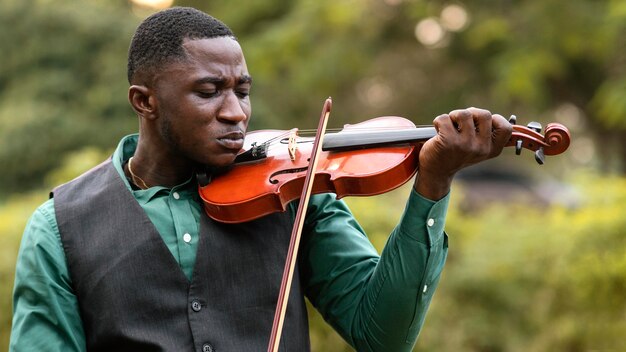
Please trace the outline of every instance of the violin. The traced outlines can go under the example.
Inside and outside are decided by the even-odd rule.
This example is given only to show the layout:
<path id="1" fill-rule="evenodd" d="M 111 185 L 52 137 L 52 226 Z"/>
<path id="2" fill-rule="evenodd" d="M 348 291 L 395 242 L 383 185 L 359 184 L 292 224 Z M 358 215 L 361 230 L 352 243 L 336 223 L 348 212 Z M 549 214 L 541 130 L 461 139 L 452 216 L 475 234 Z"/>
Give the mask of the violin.
<path id="1" fill-rule="evenodd" d="M 308 137 L 296 128 L 288 131 L 276 130 L 260 130 L 247 133 L 244 146 L 231 168 L 221 176 L 198 173 L 199 191 L 207 215 L 220 222 L 233 223 L 249 221 L 274 212 L 285 211 L 288 203 L 300 197 L 313 146 L 314 138 Z M 360 123 L 346 125 L 339 131 L 325 133 L 312 188 L 312 194 L 332 192 L 339 198 L 347 196 L 370 196 L 388 192 L 404 184 L 414 176 L 418 168 L 418 154 L 422 143 L 438 134 L 433 126 L 417 127 L 409 120 L 395 115 L 371 119 Z M 526 126 L 516 125 L 516 117 L 509 119 L 514 131 L 506 146 L 513 146 L 518 156 L 523 148 L 534 151 L 537 163 L 543 164 L 546 156 L 556 155 L 564 152 L 570 144 L 570 133 L 566 127 L 557 123 L 549 123 L 545 129 L 545 136 L 541 134 L 542 126 L 537 122 L 531 122 Z"/>

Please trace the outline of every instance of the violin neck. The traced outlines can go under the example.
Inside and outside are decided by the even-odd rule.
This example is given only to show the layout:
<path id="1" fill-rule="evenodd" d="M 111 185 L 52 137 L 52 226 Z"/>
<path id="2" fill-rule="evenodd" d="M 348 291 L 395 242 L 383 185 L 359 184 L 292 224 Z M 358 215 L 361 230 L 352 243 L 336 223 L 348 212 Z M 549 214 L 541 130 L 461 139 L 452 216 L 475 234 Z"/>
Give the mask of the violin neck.
<path id="1" fill-rule="evenodd" d="M 434 127 L 417 128 L 379 131 L 346 131 L 335 133 L 329 133 L 325 134 L 323 143 L 322 150 L 327 151 L 341 151 L 370 148 L 395 145 L 408 144 L 425 141 L 435 136 L 437 133 Z"/>

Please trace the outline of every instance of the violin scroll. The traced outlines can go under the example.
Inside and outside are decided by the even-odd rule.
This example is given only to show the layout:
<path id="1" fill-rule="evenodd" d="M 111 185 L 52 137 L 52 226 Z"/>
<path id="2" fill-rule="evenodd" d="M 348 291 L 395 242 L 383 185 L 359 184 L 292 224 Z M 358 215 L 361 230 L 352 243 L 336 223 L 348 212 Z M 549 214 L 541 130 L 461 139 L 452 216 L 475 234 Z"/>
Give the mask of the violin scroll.
<path id="1" fill-rule="evenodd" d="M 515 125 L 516 117 L 512 116 L 509 120 L 513 126 L 513 132 L 507 146 L 514 146 L 517 155 L 521 154 L 522 149 L 528 149 L 535 152 L 535 159 L 539 164 L 543 164 L 545 160 L 545 155 L 557 155 L 566 151 L 569 146 L 571 138 L 569 131 L 564 125 L 557 123 L 550 123 L 546 126 L 545 135 L 541 134 L 542 125 L 537 122 L 530 122 L 527 126 Z"/>
<path id="2" fill-rule="evenodd" d="M 570 144 L 571 137 L 568 129 L 564 125 L 557 123 L 551 123 L 547 125 L 545 133 L 545 138 L 547 142 L 550 146 L 550 153 L 547 153 L 547 155 L 557 155 L 562 153 L 566 151 Z"/>

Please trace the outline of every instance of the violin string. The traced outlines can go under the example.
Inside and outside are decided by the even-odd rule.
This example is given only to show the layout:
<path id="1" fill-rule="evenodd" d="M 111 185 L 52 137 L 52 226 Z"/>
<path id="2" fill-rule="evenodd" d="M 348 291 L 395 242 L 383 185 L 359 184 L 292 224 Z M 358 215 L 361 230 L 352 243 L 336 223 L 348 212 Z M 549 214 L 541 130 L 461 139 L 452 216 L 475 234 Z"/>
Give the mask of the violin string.
<path id="1" fill-rule="evenodd" d="M 382 131 L 397 130 L 418 128 L 429 127 L 434 127 L 431 125 L 418 125 L 414 127 L 412 126 L 388 126 L 366 127 L 351 127 L 349 131 L 346 131 L 346 133 L 356 132 L 377 131 Z M 314 134 L 317 130 L 304 129 L 302 130 L 298 130 L 298 135 L 306 135 L 310 133 Z M 327 131 L 334 132 L 339 132 L 345 130 L 342 128 L 334 128 L 332 129 L 327 129 Z"/>

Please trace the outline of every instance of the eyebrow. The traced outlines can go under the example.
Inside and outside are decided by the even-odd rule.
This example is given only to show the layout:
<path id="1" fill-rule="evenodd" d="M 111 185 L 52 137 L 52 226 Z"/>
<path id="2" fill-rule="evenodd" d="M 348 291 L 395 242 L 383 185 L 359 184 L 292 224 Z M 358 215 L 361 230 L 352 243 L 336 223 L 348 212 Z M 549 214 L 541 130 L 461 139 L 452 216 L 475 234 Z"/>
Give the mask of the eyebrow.
<path id="1" fill-rule="evenodd" d="M 216 84 L 216 85 L 225 83 L 226 80 L 224 78 L 213 76 L 208 76 L 199 79 L 195 81 L 195 84 L 204 84 L 208 83 L 212 84 Z M 253 78 L 249 75 L 244 75 L 240 77 L 239 77 L 236 84 L 240 84 L 251 83 Z"/>

